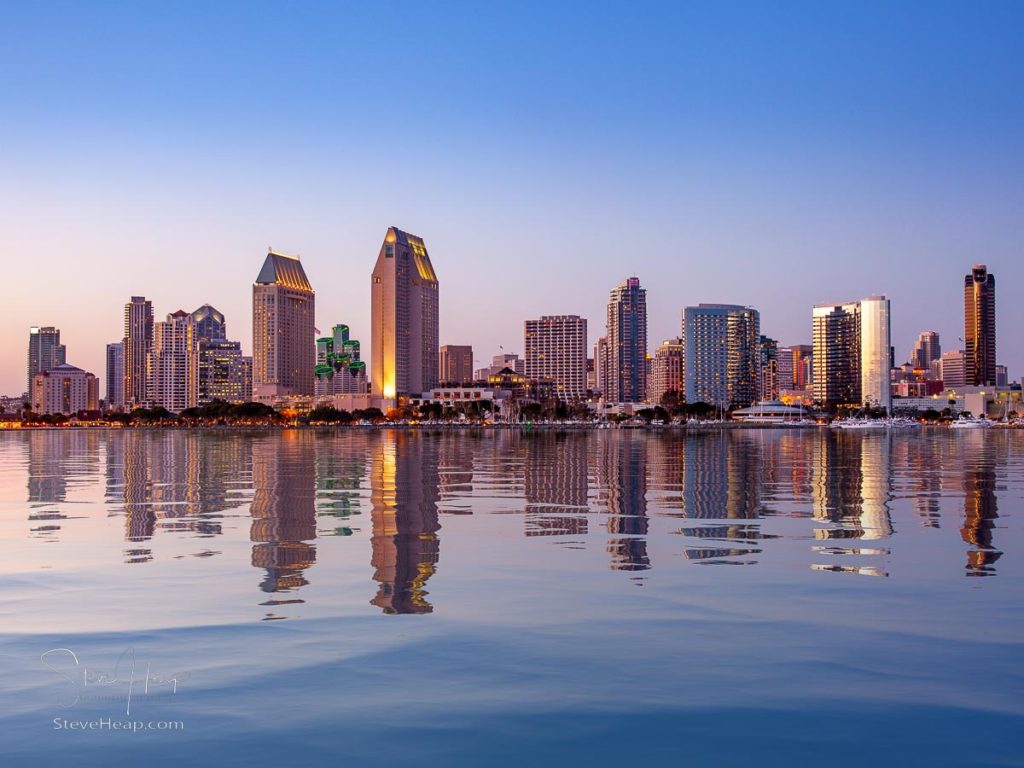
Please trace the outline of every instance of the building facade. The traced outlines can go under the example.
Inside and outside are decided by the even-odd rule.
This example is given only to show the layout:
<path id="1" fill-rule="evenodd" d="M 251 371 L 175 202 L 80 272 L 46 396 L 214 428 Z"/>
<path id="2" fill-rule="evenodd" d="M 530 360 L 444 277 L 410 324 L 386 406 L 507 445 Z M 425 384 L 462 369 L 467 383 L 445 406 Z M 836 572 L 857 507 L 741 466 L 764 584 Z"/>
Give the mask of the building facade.
<path id="1" fill-rule="evenodd" d="M 938 377 L 946 389 L 961 388 L 967 385 L 967 373 L 968 363 L 964 350 L 954 350 L 942 354 L 938 362 Z"/>
<path id="2" fill-rule="evenodd" d="M 123 360 L 123 402 L 126 409 L 148 404 L 148 364 L 153 341 L 154 319 L 151 302 L 142 297 L 133 296 L 125 306 L 124 315 Z"/>
<path id="3" fill-rule="evenodd" d="M 602 368 L 600 386 L 603 399 L 607 402 L 643 402 L 647 395 L 647 323 L 646 292 L 636 277 L 631 277 L 611 291 L 607 311 L 607 342 L 606 365 Z"/>
<path id="4" fill-rule="evenodd" d="M 585 398 L 587 394 L 586 376 L 587 360 L 587 320 L 577 315 L 555 315 L 524 322 L 525 377 L 531 380 L 551 380 L 554 384 L 556 394 L 563 399 L 574 399 Z"/>
<path id="5" fill-rule="evenodd" d="M 202 406 L 217 400 L 232 403 L 242 403 L 252 400 L 252 358 L 242 354 L 240 342 L 223 339 L 199 339 L 198 375 L 198 405 Z"/>
<path id="6" fill-rule="evenodd" d="M 995 303 L 995 277 L 987 271 L 986 265 L 979 265 L 972 266 L 972 272 L 964 277 L 965 329 L 964 334 L 967 386 L 994 386 L 996 381 L 996 326 Z"/>
<path id="7" fill-rule="evenodd" d="M 655 351 L 652 361 L 651 379 L 649 389 L 649 401 L 654 404 L 660 403 L 666 392 L 676 391 L 681 398 L 684 394 L 684 371 L 685 347 L 682 337 L 665 340 Z"/>
<path id="8" fill-rule="evenodd" d="M 818 305 L 812 310 L 814 376 L 813 387 L 815 400 L 827 406 L 869 406 L 891 410 L 891 374 L 892 364 L 890 314 L 890 303 L 887 297 L 875 295 L 857 302 Z"/>
<path id="9" fill-rule="evenodd" d="M 926 374 L 930 371 L 932 362 L 940 358 L 942 353 L 939 334 L 935 331 L 925 331 L 919 334 L 909 358 L 909 363 L 914 370 L 921 370 Z"/>
<path id="10" fill-rule="evenodd" d="M 760 328 L 759 312 L 754 308 L 725 304 L 702 304 L 684 309 L 682 326 L 685 349 L 685 367 L 684 380 L 687 403 L 703 402 L 724 409 L 750 406 L 757 399 L 760 380 L 759 350 Z"/>
<path id="11" fill-rule="evenodd" d="M 384 398 L 403 397 L 424 392 L 436 386 L 439 369 L 439 284 L 423 239 L 392 227 L 387 232 L 371 276 L 371 386 L 374 394 Z"/>
<path id="12" fill-rule="evenodd" d="M 30 327 L 27 361 L 27 385 L 26 392 L 31 394 L 34 376 L 66 363 L 66 346 L 60 343 L 60 330 L 54 327 L 34 327 Z"/>
<path id="13" fill-rule="evenodd" d="M 205 304 L 192 313 L 192 317 L 196 325 L 196 332 L 199 340 L 218 340 L 227 339 L 225 318 L 223 314 L 209 304 Z"/>
<path id="14" fill-rule="evenodd" d="M 62 414 L 70 417 L 82 411 L 95 411 L 99 409 L 98 382 L 94 375 L 72 365 L 60 364 L 34 376 L 31 391 L 31 406 L 34 413 L 40 415 Z"/>
<path id="15" fill-rule="evenodd" d="M 780 396 L 779 355 L 778 341 L 763 335 L 759 339 L 759 377 L 758 400 L 763 402 L 768 401 L 777 401 Z"/>
<path id="16" fill-rule="evenodd" d="M 182 310 L 168 315 L 165 321 L 155 323 L 152 348 L 149 363 L 149 402 L 152 407 L 162 407 L 175 413 L 198 405 L 199 383 L 199 347 L 196 325 L 192 315 Z"/>
<path id="17" fill-rule="evenodd" d="M 121 409 L 124 405 L 124 367 L 123 342 L 106 344 L 106 378 L 105 400 L 107 409 Z"/>
<path id="18" fill-rule="evenodd" d="M 283 254 L 270 250 L 253 287 L 253 374 L 252 395 L 255 400 L 268 401 L 278 397 L 311 396 L 314 390 L 315 330 L 315 294 L 298 257 Z"/>
<path id="19" fill-rule="evenodd" d="M 331 336 L 320 337 L 316 342 L 315 395 L 358 394 L 365 393 L 367 389 L 366 367 L 360 356 L 360 341 L 350 338 L 349 327 L 343 323 L 333 327 Z"/>
<path id="20" fill-rule="evenodd" d="M 440 348 L 439 357 L 439 382 L 446 384 L 467 384 L 473 382 L 473 351 L 471 346 L 465 345 L 445 345 Z"/>

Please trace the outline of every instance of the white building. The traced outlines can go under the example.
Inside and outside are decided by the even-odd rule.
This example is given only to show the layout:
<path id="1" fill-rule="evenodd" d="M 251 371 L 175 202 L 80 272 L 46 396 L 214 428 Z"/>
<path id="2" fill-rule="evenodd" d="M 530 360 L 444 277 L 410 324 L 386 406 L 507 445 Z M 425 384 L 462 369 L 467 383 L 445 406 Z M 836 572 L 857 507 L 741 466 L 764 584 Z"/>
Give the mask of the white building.
<path id="1" fill-rule="evenodd" d="M 199 346 L 195 320 L 190 313 L 180 310 L 167 316 L 166 321 L 154 323 L 153 344 L 149 359 L 149 401 L 152 407 L 163 407 L 174 413 L 198 405 L 199 383 Z"/>
<path id="2" fill-rule="evenodd" d="M 525 377 L 530 380 L 550 380 L 554 383 L 557 394 L 563 399 L 587 397 L 587 320 L 577 315 L 559 315 L 555 316 L 543 316 L 537 320 L 527 320 L 524 324 Z"/>
<path id="3" fill-rule="evenodd" d="M 63 364 L 54 367 L 33 377 L 31 397 L 32 412 L 40 415 L 61 414 L 69 416 L 88 410 L 99 410 L 98 381 L 94 375 L 72 365 Z"/>

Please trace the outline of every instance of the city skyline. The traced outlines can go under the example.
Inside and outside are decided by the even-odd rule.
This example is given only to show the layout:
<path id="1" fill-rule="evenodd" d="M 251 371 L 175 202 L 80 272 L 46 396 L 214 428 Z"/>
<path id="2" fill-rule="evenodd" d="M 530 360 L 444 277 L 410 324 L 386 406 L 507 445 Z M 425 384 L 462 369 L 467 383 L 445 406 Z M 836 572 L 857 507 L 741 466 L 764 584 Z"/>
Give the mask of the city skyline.
<path id="1" fill-rule="evenodd" d="M 1020 234 L 1024 53 L 1016 43 L 1020 6 L 995 3 L 983 15 L 951 6 L 847 7 L 840 22 L 828 8 L 650 6 L 627 15 L 596 8 L 582 18 L 571 7 L 493 8 L 466 15 L 453 9 L 303 9 L 237 17 L 223 10 L 151 9 L 129 18 L 112 8 L 70 6 L 61 11 L 68 33 L 57 46 L 44 10 L 28 6 L 8 9 L 12 41 L 0 54 L 6 70 L 20 74 L 0 88 L 0 101 L 14 118 L 0 128 L 7 161 L 0 188 L 7 249 L 18 255 L 3 267 L 7 283 L 22 287 L 0 309 L 0 393 L 24 389 L 24 335 L 30 326 L 60 327 L 75 364 L 102 375 L 104 344 L 121 338 L 117 310 L 129 296 L 143 294 L 162 312 L 210 303 L 226 314 L 248 353 L 251 258 L 270 243 L 303 256 L 318 287 L 318 328 L 345 317 L 355 338 L 370 340 L 370 299 L 357 288 L 384 227 L 394 222 L 427 238 L 445 281 L 440 342 L 472 345 L 482 366 L 499 348 L 519 352 L 520 320 L 554 313 L 588 317 L 591 346 L 602 328 L 608 287 L 633 273 L 649 288 L 649 343 L 677 336 L 679 308 L 710 301 L 758 306 L 765 333 L 785 344 L 810 343 L 805 308 L 883 292 L 891 300 L 897 360 L 905 360 L 919 331 L 934 328 L 950 344 L 962 334 L 960 278 L 972 263 L 985 263 L 1007 289 L 1024 281 Z M 402 51 L 370 67 L 385 31 L 431 41 L 430 56 Z M 417 132 L 370 120 L 385 93 L 416 114 Z M 1005 334 L 1000 359 L 1018 378 L 1024 370 L 1024 349 Z M 414 168 L 422 184 L 380 186 L 383 168 Z M 996 311 L 1003 329 L 1024 324 L 1024 305 L 1003 300 Z M 644 249 L 646 236 L 671 231 L 668 247 Z M 286 61 L 265 53 L 295 39 Z M 589 53 L 613 43 L 614 55 L 596 60 Z M 286 113 L 289 130 L 264 117 Z M 196 56 L 181 56 L 183 33 Z"/>

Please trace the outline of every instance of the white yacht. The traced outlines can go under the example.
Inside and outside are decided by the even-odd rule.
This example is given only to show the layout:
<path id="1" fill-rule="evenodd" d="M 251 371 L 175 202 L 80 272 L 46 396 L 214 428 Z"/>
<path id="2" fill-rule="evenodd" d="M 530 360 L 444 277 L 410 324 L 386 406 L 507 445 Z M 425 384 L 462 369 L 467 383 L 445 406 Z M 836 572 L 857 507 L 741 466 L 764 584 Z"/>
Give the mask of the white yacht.
<path id="1" fill-rule="evenodd" d="M 957 429 L 979 429 L 994 427 L 995 422 L 983 417 L 966 417 L 962 416 L 950 423 L 950 428 Z"/>

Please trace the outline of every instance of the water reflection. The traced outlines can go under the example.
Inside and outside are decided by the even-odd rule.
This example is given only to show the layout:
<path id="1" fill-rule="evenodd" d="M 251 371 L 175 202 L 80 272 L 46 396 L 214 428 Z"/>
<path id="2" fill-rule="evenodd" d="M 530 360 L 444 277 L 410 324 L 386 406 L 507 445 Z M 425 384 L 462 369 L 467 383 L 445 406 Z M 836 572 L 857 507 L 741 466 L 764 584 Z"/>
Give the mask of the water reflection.
<path id="1" fill-rule="evenodd" d="M 351 430 L 264 431 L 46 430 L 0 436 L 4 493 L 26 499 L 29 540 L 56 542 L 96 526 L 107 515 L 119 516 L 122 561 L 132 565 L 176 557 L 162 542 L 196 542 L 191 555 L 224 557 L 229 548 L 210 545 L 226 538 L 247 548 L 249 566 L 263 572 L 253 584 L 264 605 L 301 601 L 318 568 L 318 538 L 340 537 L 335 557 L 362 564 L 375 583 L 368 602 L 388 614 L 431 613 L 437 597 L 428 599 L 428 584 L 440 566 L 440 514 L 452 515 L 453 553 L 473 545 L 466 533 L 478 514 L 495 514 L 503 536 L 525 537 L 528 554 L 555 541 L 567 551 L 591 549 L 602 555 L 609 569 L 634 573 L 683 563 L 774 566 L 801 557 L 803 571 L 887 576 L 897 549 L 888 544 L 894 537 L 912 535 L 956 542 L 961 553 L 952 568 L 971 577 L 995 575 L 1005 541 L 998 547 L 1001 496 L 1021 494 L 1021 432 L 997 430 L 957 434 L 940 430 L 862 434 L 824 430 L 735 430 L 701 433 L 623 431 L 460 432 Z M 100 502 L 104 514 L 97 517 L 75 511 L 79 502 Z"/>

